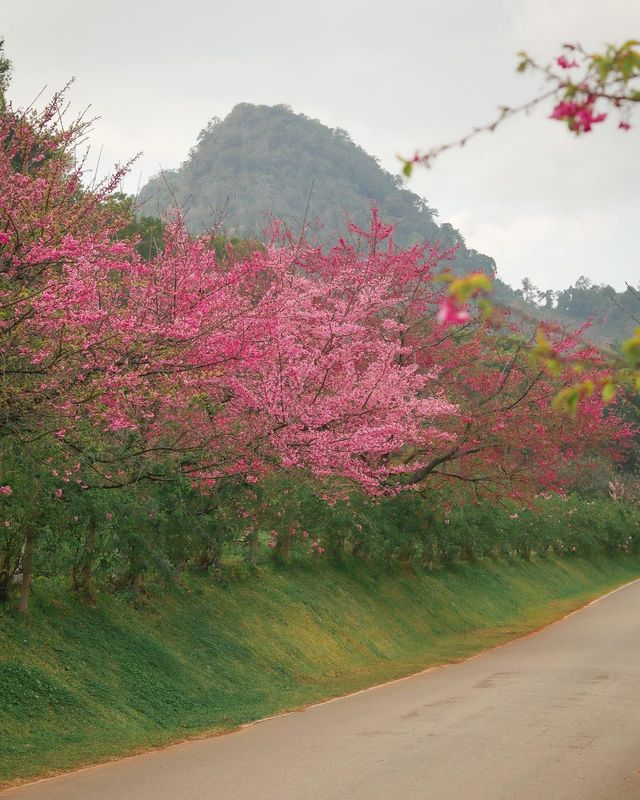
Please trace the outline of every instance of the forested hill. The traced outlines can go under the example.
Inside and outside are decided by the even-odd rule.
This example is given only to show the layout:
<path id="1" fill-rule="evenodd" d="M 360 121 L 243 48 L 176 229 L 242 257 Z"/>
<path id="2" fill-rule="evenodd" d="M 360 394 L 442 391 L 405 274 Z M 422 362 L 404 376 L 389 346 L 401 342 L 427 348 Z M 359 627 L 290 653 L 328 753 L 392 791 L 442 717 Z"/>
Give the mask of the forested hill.
<path id="1" fill-rule="evenodd" d="M 450 225 L 436 223 L 437 212 L 422 198 L 405 188 L 401 179 L 382 169 L 377 160 L 352 141 L 344 130 L 332 129 L 283 105 L 261 106 L 244 103 L 236 106 L 224 120 L 213 119 L 200 134 L 186 161 L 178 168 L 153 177 L 142 189 L 139 198 L 140 216 L 157 217 L 177 203 L 184 212 L 191 232 L 198 233 L 216 228 L 228 236 L 255 239 L 263 238 L 270 216 L 280 219 L 297 234 L 306 219 L 309 235 L 323 242 L 333 242 L 345 229 L 345 215 L 362 226 L 367 224 L 372 206 L 377 207 L 384 221 L 396 224 L 396 239 L 400 245 L 439 240 L 446 246 L 459 245 L 454 269 L 460 273 L 481 269 L 492 274 L 495 270 L 494 259 L 467 248 L 462 235 Z M 585 277 L 561 292 L 542 291 L 525 279 L 521 289 L 513 289 L 498 279 L 495 284 L 497 300 L 526 315 L 553 320 L 571 329 L 590 319 L 591 324 L 587 337 L 598 343 L 614 344 L 627 338 L 636 324 L 622 308 L 638 317 L 640 303 L 634 293 L 617 294 L 613 288 L 593 284 Z"/>
<path id="2" fill-rule="evenodd" d="M 197 233 L 221 224 L 227 235 L 261 239 L 270 215 L 281 220 L 294 231 L 299 231 L 303 221 L 321 224 L 311 231 L 321 241 L 335 241 L 337 233 L 345 231 L 345 213 L 357 224 L 366 225 L 373 205 L 385 221 L 396 225 L 396 239 L 402 245 L 438 240 L 446 246 L 460 245 L 454 267 L 458 271 L 483 270 L 490 273 L 496 268 L 493 259 L 468 249 L 461 235 L 449 224 L 438 224 L 434 219 L 437 213 L 419 196 L 403 187 L 401 179 L 385 171 L 374 158 L 353 142 L 344 130 L 332 129 L 285 106 L 260 106 L 243 103 L 236 106 L 224 120 L 213 119 L 200 134 L 186 161 L 178 168 L 153 177 L 140 192 L 141 215 L 157 216 L 177 203 L 184 212 L 190 229 Z"/>
<path id="3" fill-rule="evenodd" d="M 598 344 L 616 346 L 630 337 L 640 318 L 640 293 L 633 286 L 619 293 L 611 286 L 592 283 L 585 275 L 576 281 L 574 285 L 560 291 L 540 290 L 525 278 L 520 289 L 514 290 L 499 280 L 495 281 L 495 296 L 498 301 L 522 314 L 557 322 L 568 329 L 576 329 L 588 321 L 589 327 L 585 332 L 585 337 Z"/>

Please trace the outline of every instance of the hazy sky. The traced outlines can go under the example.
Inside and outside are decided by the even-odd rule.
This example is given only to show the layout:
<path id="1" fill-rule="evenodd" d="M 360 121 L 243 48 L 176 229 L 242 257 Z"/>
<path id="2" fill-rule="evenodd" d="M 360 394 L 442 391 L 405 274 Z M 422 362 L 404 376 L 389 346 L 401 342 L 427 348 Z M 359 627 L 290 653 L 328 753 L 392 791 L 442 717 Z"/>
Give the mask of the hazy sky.
<path id="1" fill-rule="evenodd" d="M 520 103 L 541 88 L 539 79 L 515 75 L 515 52 L 524 49 L 544 60 L 559 52 L 558 43 L 579 40 L 587 49 L 640 36 L 640 0 L 394 0 L 326 0 L 322 2 L 235 0 L 108 0 L 1 0 L 0 32 L 15 69 L 9 96 L 16 105 L 29 104 L 46 83 L 45 96 L 76 77 L 69 99 L 78 113 L 90 104 L 92 115 L 99 116 L 93 135 L 94 154 L 102 147 L 101 168 L 143 152 L 124 188 L 130 191 L 160 168 L 178 166 L 211 116 L 224 117 L 237 102 L 284 103 L 328 125 L 343 128 L 390 171 L 398 172 L 397 152 L 408 154 L 458 136 L 474 125 L 491 120 L 498 105 Z M 409 185 L 463 233 L 469 245 L 496 258 L 501 277 L 516 286 L 525 275 L 542 287 L 564 288 L 582 274 L 619 287 L 640 282 L 640 110 L 633 130 L 623 134 L 612 124 L 578 140 L 568 135 L 562 125 L 547 120 L 548 107 L 527 118 L 511 121 L 493 135 L 479 138 L 462 150 L 444 154 L 431 171 L 419 170 Z"/>

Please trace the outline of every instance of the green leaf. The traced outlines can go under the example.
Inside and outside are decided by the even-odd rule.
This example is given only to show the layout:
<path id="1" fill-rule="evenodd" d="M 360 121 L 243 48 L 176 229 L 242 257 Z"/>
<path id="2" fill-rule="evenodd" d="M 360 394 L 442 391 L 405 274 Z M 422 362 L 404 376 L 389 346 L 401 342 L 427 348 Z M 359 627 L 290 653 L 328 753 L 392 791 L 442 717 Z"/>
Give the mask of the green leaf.
<path id="1" fill-rule="evenodd" d="M 633 58 L 626 56 L 620 62 L 619 68 L 623 81 L 626 82 L 632 77 L 634 69 L 635 64 Z"/>
<path id="2" fill-rule="evenodd" d="M 559 377 L 561 373 L 561 363 L 556 359 L 550 358 L 545 360 L 545 363 L 550 373 L 556 377 Z"/>
<path id="3" fill-rule="evenodd" d="M 407 177 L 411 177 L 413 169 L 413 163 L 409 161 L 406 161 L 402 169 L 402 173 Z"/>
<path id="4" fill-rule="evenodd" d="M 493 308 L 489 300 L 485 298 L 479 298 L 478 305 L 481 311 L 483 318 L 488 319 L 492 316 Z"/>
<path id="5" fill-rule="evenodd" d="M 626 358 L 634 365 L 640 363 L 640 338 L 636 331 L 636 335 L 632 338 L 624 342 L 621 346 L 621 351 Z"/>
<path id="6" fill-rule="evenodd" d="M 615 397 L 618 387 L 618 385 L 614 382 L 606 382 L 602 389 L 602 398 L 605 402 L 609 402 Z"/>

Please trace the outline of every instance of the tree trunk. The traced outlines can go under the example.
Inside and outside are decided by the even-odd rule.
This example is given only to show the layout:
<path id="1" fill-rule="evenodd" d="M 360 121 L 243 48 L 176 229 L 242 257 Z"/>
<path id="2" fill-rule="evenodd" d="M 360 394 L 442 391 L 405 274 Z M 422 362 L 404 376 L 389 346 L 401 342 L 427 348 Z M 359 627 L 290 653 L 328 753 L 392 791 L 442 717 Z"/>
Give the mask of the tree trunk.
<path id="1" fill-rule="evenodd" d="M 33 555 L 36 535 L 34 527 L 30 526 L 27 529 L 24 553 L 19 607 L 19 611 L 24 614 L 28 613 L 32 572 Z"/>
<path id="2" fill-rule="evenodd" d="M 10 598 L 10 594 L 11 580 L 9 572 L 3 569 L 0 573 L 0 604 L 4 604 L 8 602 Z"/>
<path id="3" fill-rule="evenodd" d="M 255 568 L 257 565 L 259 542 L 258 532 L 254 530 L 250 535 L 248 542 L 247 560 L 250 567 Z"/>
<path id="4" fill-rule="evenodd" d="M 0 604 L 7 603 L 10 598 L 12 580 L 13 576 L 13 572 L 11 568 L 11 561 L 9 547 L 7 544 L 7 550 L 0 562 Z"/>
<path id="5" fill-rule="evenodd" d="M 281 537 L 279 537 L 277 547 L 275 551 L 278 560 L 288 565 L 290 561 L 291 552 L 292 538 L 290 534 L 285 534 Z"/>
<path id="6" fill-rule="evenodd" d="M 213 555 L 211 567 L 214 581 L 219 583 L 222 579 L 222 545 L 218 542 L 214 542 Z"/>

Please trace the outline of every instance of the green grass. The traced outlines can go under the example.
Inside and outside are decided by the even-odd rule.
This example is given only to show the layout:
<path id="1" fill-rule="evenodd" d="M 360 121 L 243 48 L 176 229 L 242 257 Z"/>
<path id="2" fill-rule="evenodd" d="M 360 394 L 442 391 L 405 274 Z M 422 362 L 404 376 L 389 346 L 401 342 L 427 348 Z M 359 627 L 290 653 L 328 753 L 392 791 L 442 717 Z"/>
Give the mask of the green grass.
<path id="1" fill-rule="evenodd" d="M 0 612 L 0 784 L 56 772 L 207 732 L 220 731 L 254 719 L 404 675 L 433 665 L 458 659 L 541 626 L 611 588 L 640 575 L 640 557 L 592 560 L 550 559 L 533 563 L 484 561 L 476 565 L 464 564 L 426 576 L 376 575 L 364 565 L 335 567 L 325 564 L 281 570 L 270 567 L 226 585 L 213 585 L 204 578 L 191 578 L 187 590 L 154 594 L 137 608 L 123 597 L 104 596 L 95 610 L 79 604 L 62 584 L 42 580 L 35 583 L 32 613 L 26 620 L 10 609 Z"/>

